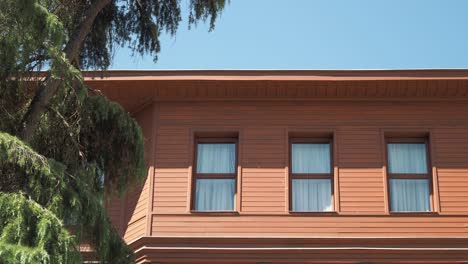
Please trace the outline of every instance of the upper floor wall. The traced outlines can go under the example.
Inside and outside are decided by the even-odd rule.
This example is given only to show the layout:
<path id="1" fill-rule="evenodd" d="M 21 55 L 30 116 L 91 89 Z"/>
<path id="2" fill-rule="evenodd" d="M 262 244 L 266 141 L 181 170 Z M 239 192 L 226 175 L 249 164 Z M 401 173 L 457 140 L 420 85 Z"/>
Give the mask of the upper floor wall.
<path id="1" fill-rule="evenodd" d="M 127 241 L 131 241 L 141 236 L 328 236 L 336 237 L 415 236 L 437 237 L 468 236 L 468 151 L 468 87 L 465 77 L 446 77 L 435 79 L 420 77 L 362 80 L 357 79 L 329 80 L 270 80 L 255 80 L 248 78 L 234 82 L 218 80 L 162 80 L 155 82 L 134 83 L 135 88 L 128 92 L 129 80 L 116 83 L 117 87 L 108 88 L 107 92 L 111 98 L 125 98 L 124 105 L 136 115 L 145 132 L 150 168 L 147 182 L 117 206 L 120 211 L 114 215 L 121 221 Z M 299 214 L 290 212 L 290 187 L 289 183 L 290 137 L 294 133 L 306 134 L 331 133 L 333 145 L 334 214 Z M 235 199 L 235 214 L 200 213 L 192 211 L 194 166 L 195 162 L 195 140 L 198 133 L 235 133 L 238 138 L 238 163 Z M 431 165 L 433 214 L 390 214 L 385 138 L 395 134 L 403 136 L 424 135 L 429 139 L 429 154 Z"/>
<path id="2" fill-rule="evenodd" d="M 374 235 L 378 233 L 399 234 L 414 232 L 423 235 L 467 235 L 468 189 L 468 103 L 424 102 L 415 103 L 379 102 L 309 102 L 305 103 L 289 102 L 270 102 L 176 103 L 156 103 L 157 127 L 155 146 L 156 151 L 152 206 L 152 235 L 219 235 L 223 233 L 239 235 L 316 235 L 322 233 L 329 235 L 341 235 L 345 233 Z M 432 171 L 434 182 L 434 211 L 439 215 L 458 215 L 454 218 L 427 216 L 390 216 L 387 186 L 385 151 L 385 132 L 402 134 L 425 133 L 429 134 Z M 295 132 L 315 133 L 320 131 L 333 133 L 335 184 L 335 215 L 306 215 L 299 217 L 289 212 L 289 135 Z M 201 215 L 191 211 L 190 205 L 194 195 L 192 185 L 196 134 L 201 132 L 237 132 L 239 138 L 237 187 L 235 208 L 239 215 L 225 216 Z M 343 216 L 364 216 L 364 218 L 343 217 Z"/>

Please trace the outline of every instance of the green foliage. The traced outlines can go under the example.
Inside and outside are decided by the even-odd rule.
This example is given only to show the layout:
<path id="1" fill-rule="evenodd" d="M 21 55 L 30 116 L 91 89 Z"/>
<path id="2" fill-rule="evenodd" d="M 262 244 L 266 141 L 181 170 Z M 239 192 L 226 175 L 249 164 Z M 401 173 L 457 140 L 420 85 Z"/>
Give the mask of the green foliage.
<path id="1" fill-rule="evenodd" d="M 48 160 L 34 151 L 17 138 L 5 133 L 0 133 L 0 192 L 15 192 L 20 191 L 27 194 L 42 205 L 56 213 L 60 211 L 63 203 L 61 195 L 54 195 L 59 191 L 65 189 L 65 183 L 64 178 L 65 169 L 63 165 L 53 160 Z"/>
<path id="2" fill-rule="evenodd" d="M 31 0 L 13 1 L 0 1 L 0 26 L 10 24 L 0 36 L 0 130 L 8 133 L 0 133 L 0 190 L 1 194 L 0 223 L 0 263 L 80 263 L 80 256 L 77 252 L 77 247 L 81 242 L 92 243 L 101 261 L 109 263 L 133 263 L 133 254 L 111 225 L 104 208 L 104 194 L 101 176 L 106 175 L 109 182 L 109 189 L 123 192 L 126 186 L 140 181 L 144 175 L 143 142 L 140 128 L 132 118 L 119 106 L 100 96 L 96 97 L 88 96 L 82 81 L 81 73 L 70 64 L 62 51 L 66 37 L 65 30 L 57 16 L 44 7 L 44 2 Z M 40 125 L 29 147 L 14 136 L 18 131 L 20 122 L 36 91 L 43 83 L 40 77 L 33 70 L 43 63 L 50 65 L 51 76 L 62 79 L 61 87 L 55 96 L 48 112 L 43 115 Z M 94 145 L 91 139 L 94 134 L 94 140 L 104 143 L 99 146 Z M 105 131 L 114 131 L 112 136 L 105 135 Z M 117 174 L 118 167 L 123 167 L 123 171 Z M 62 221 L 67 224 L 67 229 L 63 228 Z M 73 230 L 72 237 L 68 230 Z"/>
<path id="3" fill-rule="evenodd" d="M 73 245 L 79 244 L 82 239 L 95 245 L 97 252 L 102 260 L 106 260 L 112 263 L 130 263 L 133 257 L 131 252 L 112 227 L 105 211 L 102 206 L 103 200 L 103 195 L 99 181 L 100 174 L 97 167 L 93 165 L 74 172 L 74 175 L 68 175 L 70 170 L 64 165 L 51 159 L 47 159 L 39 154 L 16 138 L 5 133 L 0 133 L 0 193 L 19 192 L 47 208 L 48 213 L 53 215 L 54 219 L 62 219 L 72 227 L 75 235 Z M 41 224 L 43 214 L 30 221 L 22 222 L 23 226 L 14 230 L 25 230 L 23 237 L 34 236 L 39 230 L 28 225 Z M 7 208 L 11 203 L 0 209 L 0 213 L 19 210 L 18 208 L 26 204 L 20 203 L 14 208 Z M 52 241 L 62 239 L 53 233 L 43 237 Z M 41 252 L 36 245 L 28 245 L 35 253 Z M 0 223 L 9 223 L 18 216 L 12 216 Z M 0 233 L 3 237 L 9 229 L 0 229 Z M 3 251 L 0 247 L 0 258 Z M 51 254 L 49 250 L 45 253 Z"/>
<path id="4" fill-rule="evenodd" d="M 68 42 L 84 20 L 86 12 L 96 0 L 0 0 L 0 263 L 81 263 L 80 255 L 76 251 L 81 242 L 90 243 L 102 263 L 134 263 L 133 253 L 113 228 L 103 206 L 105 198 L 115 194 L 123 194 L 132 185 L 141 183 L 146 174 L 142 132 L 135 120 L 122 108 L 84 85 L 80 68 L 105 68 L 110 65 L 114 45 L 128 45 L 137 54 L 152 54 L 155 60 L 160 49 L 159 36 L 164 31 L 175 35 L 181 19 L 181 0 L 113 0 L 99 13 L 81 46 L 79 60 L 69 61 L 63 51 Z M 38 126 L 28 145 L 15 137 L 20 131 L 23 118 L 37 98 L 37 91 L 48 85 L 44 76 L 61 81 L 58 91 L 46 105 Z M 189 25 L 195 25 L 200 20 L 209 20 L 211 31 L 220 11 L 224 8 L 225 0 L 187 0 L 189 8 Z M 45 67 L 49 70 L 47 75 L 37 72 Z"/>
<path id="5" fill-rule="evenodd" d="M 80 143 L 85 145 L 84 154 L 88 160 L 101 165 L 101 169 L 106 172 L 105 176 L 105 180 L 108 190 L 115 191 L 122 193 L 131 181 L 131 177 L 142 182 L 147 172 L 144 165 L 144 155 L 143 136 L 138 125 L 120 105 L 108 101 L 105 97 L 98 95 L 99 96 L 87 97 L 83 105 L 83 112 L 82 123 L 84 124 L 80 134 Z"/>
<path id="6" fill-rule="evenodd" d="M 181 8 L 181 0 L 113 0 L 102 12 L 96 19 L 91 32 L 85 40 L 83 48 L 80 54 L 81 65 L 86 68 L 107 68 L 110 64 L 111 56 L 115 46 L 127 46 L 131 48 L 135 54 L 150 54 L 156 62 L 157 56 L 161 49 L 159 40 L 161 32 L 166 32 L 172 35 L 175 34 L 182 19 Z M 196 25 L 199 20 L 210 20 L 210 30 L 214 29 L 215 22 L 219 14 L 224 8 L 226 0 L 184 0 L 183 3 L 189 7 L 189 14 L 188 21 L 189 25 Z M 89 1 L 73 1 L 76 5 L 76 10 L 81 10 L 73 13 L 73 19 L 70 21 L 82 21 L 85 7 L 89 5 Z M 77 24 L 67 24 L 67 27 L 71 30 Z"/>
<path id="7" fill-rule="evenodd" d="M 59 219 L 51 212 L 41 206 L 41 205 L 18 194 L 6 194 L 0 192 L 0 259 L 5 263 L 80 263 L 80 257 L 75 248 L 75 240 L 64 227 Z"/>

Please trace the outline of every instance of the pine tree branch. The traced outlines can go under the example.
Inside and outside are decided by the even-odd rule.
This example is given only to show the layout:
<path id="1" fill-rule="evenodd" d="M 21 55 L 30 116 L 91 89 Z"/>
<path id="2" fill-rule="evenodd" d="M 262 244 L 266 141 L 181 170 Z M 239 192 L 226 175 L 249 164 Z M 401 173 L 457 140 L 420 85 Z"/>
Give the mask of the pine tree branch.
<path id="1" fill-rule="evenodd" d="M 31 139 L 39 123 L 41 116 L 45 111 L 51 100 L 56 93 L 62 81 L 62 80 L 53 77 L 49 72 L 46 78 L 45 85 L 39 88 L 28 109 L 22 121 L 19 136 L 24 142 L 30 142 Z M 103 9 L 113 0 L 99 0 L 94 2 L 91 6 L 85 13 L 85 19 L 75 31 L 66 46 L 64 50 L 65 55 L 68 60 L 71 61 L 75 60 L 79 53 L 82 44 L 85 38 L 90 31 L 96 17 L 102 9 Z"/>
<path id="2" fill-rule="evenodd" d="M 79 156 L 80 156 L 82 161 L 82 165 L 84 165 L 85 157 L 83 152 L 81 151 L 81 147 L 78 141 L 76 139 L 74 134 L 73 136 L 73 130 L 70 125 L 62 114 L 54 108 L 52 107 L 47 107 L 47 109 L 51 111 L 53 113 L 61 120 L 63 124 L 69 132 L 66 134 L 68 134 L 70 139 L 77 151 Z"/>

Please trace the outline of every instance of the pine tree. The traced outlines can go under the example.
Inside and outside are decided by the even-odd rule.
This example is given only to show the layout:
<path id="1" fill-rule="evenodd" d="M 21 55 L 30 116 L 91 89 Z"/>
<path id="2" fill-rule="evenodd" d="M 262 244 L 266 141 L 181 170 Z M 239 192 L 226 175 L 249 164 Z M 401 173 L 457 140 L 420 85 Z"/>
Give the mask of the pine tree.
<path id="1" fill-rule="evenodd" d="M 160 49 L 159 37 L 162 32 L 175 34 L 181 20 L 181 0 L 0 0 L 0 263 L 80 263 L 79 245 L 84 241 L 91 243 L 102 263 L 130 263 L 134 261 L 132 252 L 112 227 L 103 206 L 106 199 L 114 195 L 123 195 L 128 188 L 141 183 L 146 175 L 143 153 L 143 141 L 141 129 L 132 117 L 118 105 L 109 101 L 98 92 L 85 86 L 81 73 L 82 69 L 105 69 L 111 64 L 111 55 L 115 46 L 128 46 L 137 54 L 153 56 L 155 62 Z M 189 25 L 195 25 L 199 21 L 209 20 L 211 30 L 225 4 L 225 0 L 189 0 Z"/>

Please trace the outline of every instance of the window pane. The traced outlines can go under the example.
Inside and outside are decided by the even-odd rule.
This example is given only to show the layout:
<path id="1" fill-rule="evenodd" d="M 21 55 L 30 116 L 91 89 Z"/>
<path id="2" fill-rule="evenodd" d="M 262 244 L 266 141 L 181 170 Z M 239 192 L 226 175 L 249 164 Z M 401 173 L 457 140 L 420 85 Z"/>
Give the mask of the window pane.
<path id="1" fill-rule="evenodd" d="M 426 174 L 427 172 L 426 145 L 424 144 L 411 143 L 407 144 L 399 143 L 394 144 L 388 144 L 388 153 L 389 171 L 390 173 L 411 174 Z"/>
<path id="2" fill-rule="evenodd" d="M 234 179 L 198 179 L 196 182 L 196 196 L 195 209 L 201 211 L 210 211 L 214 210 L 221 211 L 227 211 L 234 210 L 234 203 L 235 181 Z"/>
<path id="3" fill-rule="evenodd" d="M 390 183 L 391 211 L 410 211 L 414 212 L 419 211 L 430 211 L 430 207 L 429 180 L 425 179 L 390 179 Z"/>
<path id="4" fill-rule="evenodd" d="M 331 183 L 331 180 L 327 179 L 292 179 L 292 210 L 302 212 L 313 211 L 332 211 Z"/>
<path id="5" fill-rule="evenodd" d="M 330 173 L 331 170 L 330 165 L 330 144 L 292 144 L 292 173 Z"/>
<path id="6" fill-rule="evenodd" d="M 198 144 L 197 163 L 197 173 L 235 173 L 236 149 L 235 144 L 206 144 Z"/>

